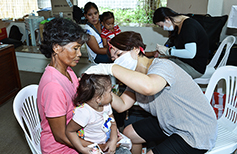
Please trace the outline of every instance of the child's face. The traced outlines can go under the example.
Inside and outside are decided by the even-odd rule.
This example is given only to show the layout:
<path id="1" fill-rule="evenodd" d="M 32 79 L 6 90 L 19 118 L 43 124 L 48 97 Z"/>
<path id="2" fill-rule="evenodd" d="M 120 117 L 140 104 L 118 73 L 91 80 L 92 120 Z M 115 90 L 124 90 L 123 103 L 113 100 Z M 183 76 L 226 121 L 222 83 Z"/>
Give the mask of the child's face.
<path id="1" fill-rule="evenodd" d="M 112 86 L 110 86 L 112 85 L 108 86 L 106 91 L 103 93 L 101 101 L 102 105 L 106 105 L 112 102 Z"/>
<path id="2" fill-rule="evenodd" d="M 85 13 L 85 17 L 88 21 L 90 23 L 94 25 L 96 25 L 99 21 L 99 11 L 95 8 L 93 7 L 89 9 L 87 13 L 86 15 Z"/>
<path id="3" fill-rule="evenodd" d="M 105 20 L 107 21 L 102 22 L 103 25 L 107 30 L 112 31 L 114 27 L 114 18 L 110 18 L 110 19 Z"/>

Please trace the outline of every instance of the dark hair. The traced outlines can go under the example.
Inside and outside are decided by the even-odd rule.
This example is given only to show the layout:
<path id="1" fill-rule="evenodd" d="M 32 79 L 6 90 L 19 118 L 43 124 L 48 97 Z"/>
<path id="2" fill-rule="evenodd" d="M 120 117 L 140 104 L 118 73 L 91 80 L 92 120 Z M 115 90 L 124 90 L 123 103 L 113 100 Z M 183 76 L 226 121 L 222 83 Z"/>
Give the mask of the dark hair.
<path id="1" fill-rule="evenodd" d="M 88 14 L 87 13 L 91 8 L 95 8 L 98 12 L 99 11 L 97 5 L 96 4 L 92 2 L 89 2 L 85 4 L 84 9 L 84 14 Z"/>
<path id="2" fill-rule="evenodd" d="M 72 21 L 68 19 L 62 18 L 56 18 L 45 24 L 44 25 L 43 40 L 40 46 L 40 50 L 42 54 L 44 54 L 46 58 L 51 58 L 53 52 L 53 46 L 57 44 L 61 46 L 64 46 L 72 42 L 76 42 L 82 45 L 83 44 L 91 37 L 87 34 L 86 35 L 86 31 L 79 26 L 79 25 Z"/>
<path id="3" fill-rule="evenodd" d="M 73 101 L 76 106 L 79 104 L 81 104 L 86 102 L 92 99 L 93 97 L 98 96 L 102 96 L 105 91 L 106 91 L 109 86 L 111 86 L 111 80 L 109 75 L 105 75 L 87 74 L 83 74 L 82 78 L 80 79 L 78 88 L 77 89 L 77 93 Z"/>
<path id="4" fill-rule="evenodd" d="M 126 32 L 122 32 L 117 35 L 110 40 L 109 43 L 120 50 L 127 51 L 131 50 L 135 47 L 137 48 L 142 47 L 145 51 L 146 46 L 143 42 L 143 40 L 140 34 L 133 31 L 124 31 Z M 139 55 L 144 55 L 143 52 L 140 52 Z M 107 52 L 110 57 L 111 57 L 109 50 L 107 51 L 109 52 Z"/>
<path id="5" fill-rule="evenodd" d="M 112 12 L 108 11 L 107 12 L 103 12 L 103 14 L 102 14 L 100 19 L 103 23 L 104 22 L 109 19 L 114 18 L 114 14 Z"/>
<path id="6" fill-rule="evenodd" d="M 165 7 L 161 7 L 157 9 L 154 13 L 153 19 L 153 23 L 156 24 L 158 22 L 164 22 L 166 18 L 169 18 L 173 23 L 174 21 L 173 17 L 174 17 L 178 16 L 183 15 L 176 12 L 169 8 Z M 169 31 L 169 37 L 172 42 L 177 35 L 178 33 L 178 28 L 176 25 L 174 28 L 174 31 Z"/>
<path id="7" fill-rule="evenodd" d="M 177 16 L 182 15 L 178 13 L 169 8 L 165 7 L 161 7 L 157 9 L 154 13 L 153 19 L 153 23 L 156 24 L 156 23 L 161 21 L 164 22 L 166 18 L 170 18 L 171 21 L 173 21 L 173 18 L 171 18 Z"/>

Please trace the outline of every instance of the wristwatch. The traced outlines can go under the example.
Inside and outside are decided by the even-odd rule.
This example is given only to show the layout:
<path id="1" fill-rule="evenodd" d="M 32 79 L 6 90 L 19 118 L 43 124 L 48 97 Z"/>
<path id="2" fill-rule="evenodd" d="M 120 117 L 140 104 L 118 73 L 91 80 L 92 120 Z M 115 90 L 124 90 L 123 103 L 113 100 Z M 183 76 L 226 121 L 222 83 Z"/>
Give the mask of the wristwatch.
<path id="1" fill-rule="evenodd" d="M 169 55 L 171 55 L 171 48 L 169 48 L 168 53 L 169 51 Z"/>
<path id="2" fill-rule="evenodd" d="M 166 54 L 171 55 L 171 48 L 169 48 L 166 50 Z"/>

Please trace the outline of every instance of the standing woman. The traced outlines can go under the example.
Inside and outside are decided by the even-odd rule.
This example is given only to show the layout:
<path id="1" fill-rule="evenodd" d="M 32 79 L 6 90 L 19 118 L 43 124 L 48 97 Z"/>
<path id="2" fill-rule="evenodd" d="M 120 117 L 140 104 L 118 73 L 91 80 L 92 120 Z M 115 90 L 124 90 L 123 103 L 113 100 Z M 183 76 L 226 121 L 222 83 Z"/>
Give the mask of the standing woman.
<path id="1" fill-rule="evenodd" d="M 107 48 L 104 47 L 102 39 L 100 35 L 101 35 L 102 26 L 100 22 L 99 16 L 99 12 L 98 8 L 95 3 L 91 2 L 88 2 L 84 7 L 84 15 L 87 20 L 87 24 L 85 26 L 86 31 L 87 29 L 87 33 L 91 35 L 91 36 L 90 40 L 86 42 L 88 55 L 89 55 L 89 60 L 96 63 L 110 63 L 112 62 L 110 58 L 107 55 Z"/>
<path id="2" fill-rule="evenodd" d="M 202 76 L 205 72 L 206 67 L 208 58 L 208 52 L 209 48 L 208 37 L 203 27 L 196 20 L 184 15 L 175 12 L 169 8 L 163 7 L 157 9 L 154 13 L 153 19 L 153 23 L 157 25 L 167 31 L 169 31 L 169 38 L 173 45 L 168 47 L 161 45 L 157 44 L 157 49 L 160 55 L 171 56 L 174 58 L 168 58 L 185 70 L 188 74 L 192 76 L 192 78 L 197 78 Z"/>
<path id="3" fill-rule="evenodd" d="M 43 40 L 42 44 L 40 45 L 40 49 L 41 53 L 45 55 L 46 58 L 51 58 L 50 62 L 45 69 L 40 81 L 38 89 L 37 100 L 38 107 L 41 120 L 41 125 L 42 129 L 40 141 L 42 153 L 45 154 L 51 153 L 50 154 L 67 154 L 79 153 L 73 148 L 71 143 L 65 135 L 66 125 L 71 119 L 73 115 L 73 110 L 74 108 L 72 100 L 76 94 L 77 88 L 79 84 L 78 79 L 76 75 L 71 68 L 77 65 L 81 55 L 80 48 L 90 37 L 82 28 L 72 21 L 67 19 L 61 18 L 55 18 L 49 22 L 44 25 Z"/>
<path id="4" fill-rule="evenodd" d="M 139 33 L 131 32 L 122 32 L 109 41 L 111 58 L 116 61 L 113 62 L 116 64 L 100 64 L 90 67 L 85 73 L 92 74 L 90 73 L 107 74 L 112 75 L 122 82 L 127 86 L 123 94 L 119 97 L 113 93 L 113 100 L 111 104 L 114 109 L 119 113 L 127 110 L 133 106 L 136 101 L 144 110 L 145 110 L 155 116 L 141 120 L 129 125 L 124 129 L 123 133 L 132 140 L 132 154 L 141 154 L 142 143 L 154 141 L 158 144 L 146 153 L 149 154 L 202 154 L 214 147 L 217 135 L 217 120 L 214 112 L 209 102 L 199 87 L 187 73 L 177 65 L 168 59 L 148 58 L 143 54 L 145 46 Z"/>

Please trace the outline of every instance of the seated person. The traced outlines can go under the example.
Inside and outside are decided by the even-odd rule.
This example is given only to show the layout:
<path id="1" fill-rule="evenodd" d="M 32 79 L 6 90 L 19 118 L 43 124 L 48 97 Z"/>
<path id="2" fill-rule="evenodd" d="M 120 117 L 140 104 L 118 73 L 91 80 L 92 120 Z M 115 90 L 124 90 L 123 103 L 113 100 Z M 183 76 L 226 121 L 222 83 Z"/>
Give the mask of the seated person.
<path id="1" fill-rule="evenodd" d="M 169 38 L 172 43 L 172 45 L 168 47 L 161 45 L 157 44 L 157 49 L 160 54 L 168 57 L 173 56 L 170 59 L 178 65 L 184 70 L 193 78 L 197 78 L 202 76 L 205 72 L 208 59 L 209 46 L 207 33 L 199 22 L 194 19 L 190 18 L 189 17 L 175 12 L 169 8 L 162 7 L 157 9 L 154 13 L 153 20 L 154 24 L 155 24 L 167 31 L 169 31 Z"/>
<path id="2" fill-rule="evenodd" d="M 85 4 L 84 11 L 84 15 L 87 20 L 87 24 L 85 25 L 85 29 L 86 29 L 88 34 L 91 36 L 90 40 L 86 42 L 87 50 L 89 58 L 90 61 L 96 63 L 110 63 L 112 62 L 110 58 L 107 55 L 107 50 L 108 49 L 103 46 L 103 42 L 101 36 L 100 37 L 102 28 L 99 18 L 99 12 L 98 8 L 95 3 L 89 2 Z"/>
<path id="3" fill-rule="evenodd" d="M 40 49 L 41 53 L 45 55 L 45 57 L 51 59 L 50 63 L 47 65 L 43 74 L 40 81 L 37 94 L 37 103 L 39 111 L 41 122 L 41 126 L 42 130 L 40 139 L 41 149 L 43 154 L 47 153 L 54 154 L 77 154 L 77 151 L 73 147 L 71 143 L 66 136 L 65 132 L 66 128 L 66 124 L 70 121 L 72 117 L 72 113 L 74 108 L 72 100 L 79 84 L 77 76 L 71 68 L 77 65 L 81 55 L 80 49 L 83 44 L 88 40 L 90 36 L 77 24 L 70 20 L 62 18 L 55 18 L 49 22 L 44 25 L 43 39 Z"/>

